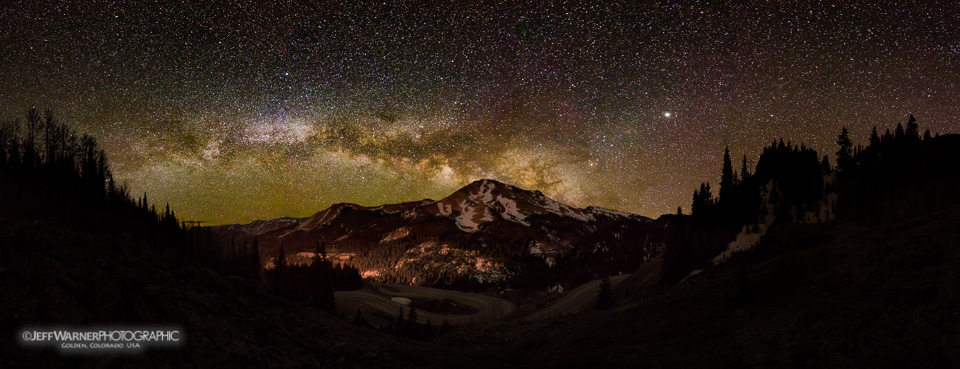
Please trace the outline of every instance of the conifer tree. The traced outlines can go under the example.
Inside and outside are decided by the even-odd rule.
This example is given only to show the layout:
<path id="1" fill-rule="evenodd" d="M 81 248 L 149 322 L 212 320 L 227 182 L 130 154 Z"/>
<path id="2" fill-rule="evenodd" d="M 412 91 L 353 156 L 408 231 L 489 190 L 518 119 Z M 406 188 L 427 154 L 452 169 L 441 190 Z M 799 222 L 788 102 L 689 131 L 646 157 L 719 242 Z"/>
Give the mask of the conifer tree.
<path id="1" fill-rule="evenodd" d="M 415 305 L 413 301 L 410 301 L 410 314 L 408 314 L 407 318 L 407 322 L 410 323 L 410 326 L 415 327 L 417 326 L 417 308 L 416 303 Z"/>
<path id="2" fill-rule="evenodd" d="M 361 326 L 367 325 L 366 324 L 366 322 L 363 317 L 361 309 L 358 306 L 356 313 L 354 317 L 354 324 Z"/>
<path id="3" fill-rule="evenodd" d="M 397 333 L 401 333 L 405 332 L 405 321 L 402 306 L 400 306 L 399 309 L 397 317 L 396 329 Z"/>
<path id="4" fill-rule="evenodd" d="M 327 253 L 325 243 L 322 241 L 317 241 L 319 242 L 315 242 L 315 248 L 314 253 L 316 258 L 317 257 L 321 260 L 326 261 L 327 259 Z"/>
<path id="5" fill-rule="evenodd" d="M 914 116 L 911 114 L 909 118 L 906 126 L 905 135 L 911 139 L 915 139 L 919 138 L 919 134 L 918 125 Z"/>
<path id="6" fill-rule="evenodd" d="M 260 274 L 262 268 L 260 262 L 260 252 L 256 236 L 253 240 L 250 252 L 248 256 L 248 261 L 251 272 L 250 277 L 254 280 L 260 280 Z"/>
<path id="7" fill-rule="evenodd" d="M 729 148 L 727 147 L 724 152 L 721 177 L 719 194 L 720 202 L 724 203 L 728 202 L 731 195 L 735 180 L 735 176 L 730 156 Z"/>
<path id="8" fill-rule="evenodd" d="M 286 271 L 287 264 L 286 259 L 285 252 L 283 246 L 281 245 L 276 256 L 274 264 L 274 268 L 273 272 L 274 276 L 273 280 L 275 293 L 280 294 L 282 284 L 282 280 Z"/>
<path id="9" fill-rule="evenodd" d="M 611 288 L 611 283 L 609 275 L 604 275 L 601 280 L 599 293 L 596 305 L 596 308 L 600 310 L 607 310 L 613 307 L 614 302 L 612 293 Z"/>
<path id="10" fill-rule="evenodd" d="M 852 146 L 852 141 L 850 140 L 848 131 L 844 126 L 836 142 L 839 146 L 837 153 L 837 169 L 840 171 L 848 170 L 853 165 Z"/>
<path id="11" fill-rule="evenodd" d="M 750 178 L 751 174 L 748 170 L 747 162 L 747 158 L 745 154 L 743 157 L 741 171 L 740 176 L 741 178 L 741 182 L 746 182 Z"/>
<path id="12" fill-rule="evenodd" d="M 877 132 L 876 126 L 875 125 L 872 129 L 871 134 L 869 138 L 869 143 L 871 147 L 878 147 L 881 141 L 880 137 Z"/>

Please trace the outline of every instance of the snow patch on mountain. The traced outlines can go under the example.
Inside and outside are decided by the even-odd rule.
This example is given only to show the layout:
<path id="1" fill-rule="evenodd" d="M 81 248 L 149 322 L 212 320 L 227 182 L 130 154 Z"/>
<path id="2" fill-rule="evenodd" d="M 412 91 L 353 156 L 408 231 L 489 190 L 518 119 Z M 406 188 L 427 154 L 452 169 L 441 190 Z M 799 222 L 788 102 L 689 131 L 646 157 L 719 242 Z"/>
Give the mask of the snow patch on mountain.
<path id="1" fill-rule="evenodd" d="M 400 239 L 409 236 L 410 232 L 409 233 L 409 228 L 405 227 L 401 227 L 394 230 L 387 234 L 384 238 L 379 241 L 380 244 Z"/>
<path id="2" fill-rule="evenodd" d="M 493 215 L 490 209 L 494 203 L 493 191 L 496 187 L 495 182 L 484 180 L 481 184 L 479 191 L 471 193 L 469 197 L 459 203 L 460 215 L 456 218 L 456 222 L 459 228 L 466 232 L 475 232 L 479 230 L 479 225 L 492 221 L 496 219 Z"/>
<path id="3" fill-rule="evenodd" d="M 452 211 L 452 206 L 443 202 L 438 201 L 436 204 L 438 207 L 438 214 L 446 216 L 448 216 L 452 215 L 453 209 Z"/>
<path id="4" fill-rule="evenodd" d="M 595 221 L 595 218 L 591 215 L 583 211 L 571 207 L 554 200 L 537 191 L 535 193 L 537 196 L 537 204 L 552 213 L 558 215 L 575 219 L 586 222 L 590 222 Z"/>
<path id="5" fill-rule="evenodd" d="M 458 227 L 462 230 L 466 232 L 474 232 L 478 231 L 479 221 L 480 220 L 474 219 L 476 212 L 476 207 L 471 206 L 467 206 L 467 202 L 465 201 L 459 205 L 461 209 L 463 209 L 460 215 L 455 219 Z"/>
<path id="6" fill-rule="evenodd" d="M 502 214 L 505 219 L 526 225 L 529 225 L 529 223 L 525 221 L 526 216 L 519 211 L 516 201 L 499 195 L 496 198 L 497 203 L 501 205 L 503 210 Z"/>

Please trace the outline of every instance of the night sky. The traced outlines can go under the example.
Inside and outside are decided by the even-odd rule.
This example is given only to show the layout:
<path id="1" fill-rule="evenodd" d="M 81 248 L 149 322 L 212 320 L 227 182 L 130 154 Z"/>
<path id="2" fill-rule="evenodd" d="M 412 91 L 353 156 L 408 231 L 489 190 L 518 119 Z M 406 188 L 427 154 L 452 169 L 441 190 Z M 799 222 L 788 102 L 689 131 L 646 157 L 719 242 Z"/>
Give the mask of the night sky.
<path id="1" fill-rule="evenodd" d="M 702 181 L 718 182 L 723 148 L 728 145 L 735 157 L 756 160 L 762 147 L 780 137 L 833 155 L 841 126 L 847 126 L 856 142 L 865 143 L 871 127 L 892 128 L 914 113 L 923 131 L 960 132 L 960 7 L 955 1 L 828 2 L 788 1 L 709 1 L 557 3 L 457 1 L 420 5 L 404 2 L 286 2 L 266 7 L 258 1 L 205 2 L 78 1 L 74 4 L 4 1 L 0 8 L 0 118 L 22 117 L 32 105 L 51 110 L 62 120 L 97 137 L 109 155 L 115 175 L 136 193 L 148 192 L 151 201 L 170 204 L 182 218 L 220 224 L 288 216 L 308 216 L 338 201 L 368 205 L 442 197 L 475 179 L 491 178 L 532 189 L 575 206 L 595 205 L 652 216 L 689 208 L 692 191 Z"/>

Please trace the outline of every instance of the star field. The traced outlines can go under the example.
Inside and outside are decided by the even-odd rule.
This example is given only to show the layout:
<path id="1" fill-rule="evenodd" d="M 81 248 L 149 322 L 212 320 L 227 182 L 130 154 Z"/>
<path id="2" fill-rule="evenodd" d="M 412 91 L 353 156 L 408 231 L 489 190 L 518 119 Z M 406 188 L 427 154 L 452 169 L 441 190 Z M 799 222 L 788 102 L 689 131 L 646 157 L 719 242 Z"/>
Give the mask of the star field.
<path id="1" fill-rule="evenodd" d="M 913 113 L 923 129 L 944 133 L 960 132 L 960 6 L 953 2 L 808 1 L 532 2 L 448 2 L 284 1 L 270 5 L 240 0 L 208 2 L 155 1 L 7 2 L 0 6 L 0 114 L 5 119 L 21 116 L 32 106 L 52 109 L 58 117 L 99 138 L 110 157 L 115 175 L 136 193 L 147 192 L 152 201 L 169 202 L 181 217 L 221 224 L 289 216 L 308 216 L 338 201 L 368 205 L 442 197 L 475 179 L 492 178 L 534 190 L 576 206 L 595 205 L 652 216 L 688 208 L 692 191 L 703 180 L 717 181 L 724 146 L 755 161 L 763 145 L 782 137 L 834 156 L 836 134 L 846 125 L 856 142 L 865 142 L 871 127 L 891 128 Z"/>

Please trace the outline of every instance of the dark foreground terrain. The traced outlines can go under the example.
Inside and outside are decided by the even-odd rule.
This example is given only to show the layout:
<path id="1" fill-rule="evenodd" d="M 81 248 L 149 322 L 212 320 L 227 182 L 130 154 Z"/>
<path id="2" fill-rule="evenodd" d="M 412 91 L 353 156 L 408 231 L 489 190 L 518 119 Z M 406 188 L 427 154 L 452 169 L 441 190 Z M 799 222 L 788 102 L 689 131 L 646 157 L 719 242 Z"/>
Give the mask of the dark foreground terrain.
<path id="1" fill-rule="evenodd" d="M 159 255 L 146 245 L 138 244 L 126 231 L 59 212 L 44 212 L 44 199 L 33 197 L 32 192 L 0 176 L 3 193 L 0 209 L 0 323 L 3 332 L 0 344 L 0 368 L 73 367 L 78 368 L 125 367 L 131 368 L 330 367 L 380 368 L 386 366 L 406 367 L 412 365 L 397 346 L 404 343 L 391 336 L 368 330 L 359 330 L 347 322 L 316 309 L 276 298 L 263 284 L 212 272 L 206 268 L 179 265 L 172 257 Z M 18 341 L 20 330 L 26 325 L 83 327 L 117 324 L 148 325 L 175 325 L 183 328 L 186 342 L 178 349 L 150 348 L 143 355 L 124 356 L 63 356 L 54 349 L 24 348 Z"/>
<path id="2" fill-rule="evenodd" d="M 318 310 L 278 299 L 259 283 L 223 276 L 198 267 L 181 266 L 127 240 L 122 231 L 79 225 L 72 221 L 9 208 L 0 214 L 0 283 L 3 341 L 0 363 L 3 367 L 262 367 L 673 367 L 939 368 L 960 366 L 960 311 L 958 307 L 960 275 L 960 211 L 955 208 L 884 228 L 868 227 L 837 221 L 818 224 L 782 224 L 772 228 L 760 247 L 667 288 L 654 285 L 656 269 L 639 272 L 616 288 L 617 306 L 609 311 L 587 311 L 541 323 L 508 322 L 460 328 L 426 341 L 410 340 L 355 326 Z M 188 340 L 180 349 L 152 349 L 143 355 L 112 357 L 65 357 L 53 351 L 19 347 L 16 335 L 24 324 L 82 325 L 101 323 L 139 323 L 174 324 L 184 327 Z"/>
<path id="3" fill-rule="evenodd" d="M 837 221 L 818 224 L 783 224 L 771 230 L 761 247 L 720 266 L 713 267 L 661 292 L 654 288 L 633 295 L 613 310 L 563 318 L 553 322 L 526 325 L 504 324 L 458 335 L 435 345 L 441 354 L 460 366 L 483 367 L 587 367 L 716 368 L 748 367 L 849 368 L 960 368 L 960 311 L 958 307 L 960 276 L 960 213 L 956 208 L 880 230 Z"/>

